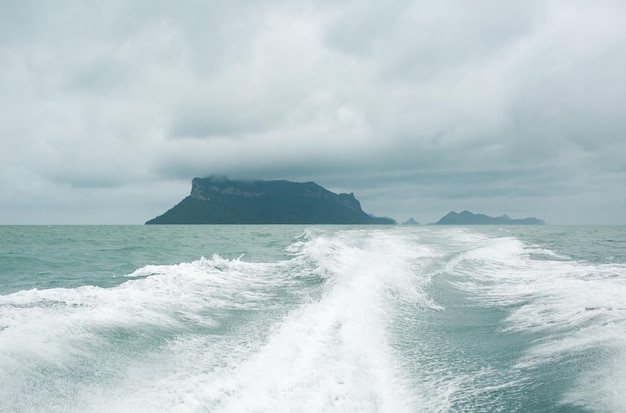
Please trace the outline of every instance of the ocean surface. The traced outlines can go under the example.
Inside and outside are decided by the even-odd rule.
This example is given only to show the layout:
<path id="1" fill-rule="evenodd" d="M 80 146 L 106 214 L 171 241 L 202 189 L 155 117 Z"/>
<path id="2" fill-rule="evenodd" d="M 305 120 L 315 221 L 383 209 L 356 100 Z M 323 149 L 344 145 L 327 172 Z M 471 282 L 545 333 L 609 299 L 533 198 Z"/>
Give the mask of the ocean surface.
<path id="1" fill-rule="evenodd" d="M 459 227 L 279 226 L 0 226 L 0 412 L 593 412 L 626 412 L 626 226 Z"/>

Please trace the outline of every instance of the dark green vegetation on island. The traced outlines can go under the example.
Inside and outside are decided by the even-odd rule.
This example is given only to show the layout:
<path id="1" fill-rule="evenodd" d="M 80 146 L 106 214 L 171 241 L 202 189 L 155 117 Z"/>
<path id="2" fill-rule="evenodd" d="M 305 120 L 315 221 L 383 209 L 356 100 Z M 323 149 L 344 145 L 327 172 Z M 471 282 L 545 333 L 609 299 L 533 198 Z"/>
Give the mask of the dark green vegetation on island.
<path id="1" fill-rule="evenodd" d="M 299 183 L 282 180 L 265 181 L 261 180 L 231 180 L 222 176 L 213 176 L 206 178 L 193 178 L 191 194 L 165 213 L 145 223 L 148 224 L 396 224 L 395 219 L 371 216 L 363 211 L 359 202 L 352 194 L 336 194 L 313 182 Z"/>
<path id="2" fill-rule="evenodd" d="M 535 218 L 513 219 L 505 215 L 497 217 L 492 217 L 482 214 L 475 214 L 468 211 L 464 211 L 460 213 L 451 212 L 439 220 L 435 225 L 542 225 L 546 224 L 543 220 Z"/>

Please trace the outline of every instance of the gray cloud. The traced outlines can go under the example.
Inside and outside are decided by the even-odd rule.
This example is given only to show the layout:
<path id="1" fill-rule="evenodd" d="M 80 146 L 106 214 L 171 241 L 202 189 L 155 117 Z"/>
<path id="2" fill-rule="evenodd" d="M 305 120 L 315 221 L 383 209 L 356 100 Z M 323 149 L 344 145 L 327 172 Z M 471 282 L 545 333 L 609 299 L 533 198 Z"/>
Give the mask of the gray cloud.
<path id="1" fill-rule="evenodd" d="M 491 214 L 536 215 L 555 223 L 625 223 L 622 212 L 626 206 L 626 127 L 623 72 L 626 67 L 626 7 L 619 1 L 518 2 L 397 0 L 378 5 L 353 1 L 304 3 L 235 1 L 231 2 L 80 2 L 69 0 L 54 3 L 0 2 L 0 204 L 0 223 L 140 223 L 173 205 L 188 192 L 191 177 L 219 173 L 248 178 L 313 180 L 335 191 L 355 192 L 367 211 L 403 220 L 411 216 L 423 222 L 433 221 L 451 209 L 470 209 Z"/>

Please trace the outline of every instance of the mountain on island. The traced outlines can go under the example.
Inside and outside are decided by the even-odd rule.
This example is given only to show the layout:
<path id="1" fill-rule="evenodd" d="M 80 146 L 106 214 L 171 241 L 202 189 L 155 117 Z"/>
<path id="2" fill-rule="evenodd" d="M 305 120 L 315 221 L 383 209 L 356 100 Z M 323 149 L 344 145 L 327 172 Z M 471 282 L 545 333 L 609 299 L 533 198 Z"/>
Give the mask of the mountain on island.
<path id="1" fill-rule="evenodd" d="M 300 183 L 283 180 L 266 181 L 262 180 L 231 180 L 224 176 L 211 176 L 207 178 L 193 178 L 191 193 L 179 203 L 163 214 L 146 222 L 146 224 L 397 224 L 393 219 L 373 216 L 364 212 L 361 208 L 360 202 L 351 194 L 336 194 L 313 182 Z"/>
<path id="2" fill-rule="evenodd" d="M 497 217 L 492 217 L 482 214 L 475 214 L 465 210 L 460 213 L 452 211 L 438 221 L 435 225 L 542 225 L 546 224 L 543 220 L 535 218 L 513 219 L 505 215 Z"/>
<path id="3" fill-rule="evenodd" d="M 407 220 L 408 221 L 402 222 L 402 225 L 419 225 L 421 224 L 414 219 L 412 217 Z"/>

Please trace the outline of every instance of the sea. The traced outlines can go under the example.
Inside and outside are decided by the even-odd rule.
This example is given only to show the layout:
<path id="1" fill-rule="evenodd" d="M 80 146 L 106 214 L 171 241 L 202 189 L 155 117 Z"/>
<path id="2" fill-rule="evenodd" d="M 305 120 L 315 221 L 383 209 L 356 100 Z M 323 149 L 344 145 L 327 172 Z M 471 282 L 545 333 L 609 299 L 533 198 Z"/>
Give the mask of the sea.
<path id="1" fill-rule="evenodd" d="M 192 225 L 188 226 L 0 226 L 0 412 L 589 412 L 626 412 L 626 226 L 438 226 Z"/>

